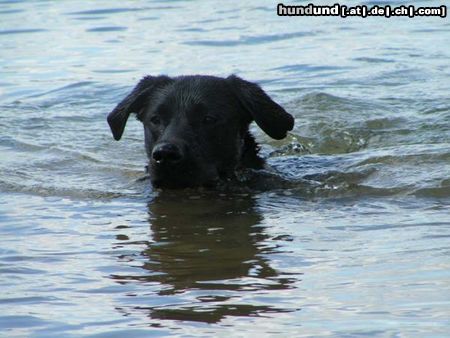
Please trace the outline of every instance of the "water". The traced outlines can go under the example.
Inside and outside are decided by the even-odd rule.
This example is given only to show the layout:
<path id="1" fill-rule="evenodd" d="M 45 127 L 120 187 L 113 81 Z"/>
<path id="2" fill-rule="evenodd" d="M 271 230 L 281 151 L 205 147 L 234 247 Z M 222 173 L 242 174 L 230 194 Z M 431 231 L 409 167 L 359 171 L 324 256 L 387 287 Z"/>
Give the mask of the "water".
<path id="1" fill-rule="evenodd" d="M 276 3 L 253 1 L 211 3 L 207 1 L 98 1 L 94 3 L 70 1 L 2 1 L 0 7 L 0 333 L 4 337 L 53 337 L 244 336 L 371 336 L 446 337 L 450 331 L 450 207 L 450 23 L 443 18 L 292 18 L 276 16 Z M 296 127 L 285 141 L 272 141 L 254 126 L 253 130 L 269 163 L 280 172 L 280 178 L 249 176 L 246 189 L 222 190 L 153 191 L 144 175 L 145 156 L 141 126 L 132 119 L 120 143 L 113 140 L 104 117 L 143 74 L 173 74 L 237 75 L 258 82 L 296 118 Z M 429 1 L 413 3 L 418 6 L 433 4 Z"/>

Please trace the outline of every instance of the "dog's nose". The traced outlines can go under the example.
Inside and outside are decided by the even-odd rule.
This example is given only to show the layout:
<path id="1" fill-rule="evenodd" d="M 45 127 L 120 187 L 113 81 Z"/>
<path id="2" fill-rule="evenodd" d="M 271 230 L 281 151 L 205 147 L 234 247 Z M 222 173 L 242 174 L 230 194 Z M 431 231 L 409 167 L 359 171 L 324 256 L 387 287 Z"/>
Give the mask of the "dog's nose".
<path id="1" fill-rule="evenodd" d="M 152 152 L 152 157 L 157 163 L 161 163 L 174 164 L 181 161 L 183 157 L 182 151 L 179 147 L 174 144 L 170 143 L 162 143 L 155 146 Z"/>

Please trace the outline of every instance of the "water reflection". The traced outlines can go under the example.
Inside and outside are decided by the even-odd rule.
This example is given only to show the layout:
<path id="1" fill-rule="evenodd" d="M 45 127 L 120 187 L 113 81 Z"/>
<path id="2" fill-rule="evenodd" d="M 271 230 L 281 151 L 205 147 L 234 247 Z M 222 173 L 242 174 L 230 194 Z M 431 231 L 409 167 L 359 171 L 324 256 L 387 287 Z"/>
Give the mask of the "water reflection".
<path id="1" fill-rule="evenodd" d="M 122 283 L 136 282 L 155 285 L 153 296 L 148 298 L 151 304 L 128 307 L 125 312 L 145 311 L 150 318 L 211 322 L 217 322 L 227 316 L 257 316 L 266 313 L 293 311 L 292 309 L 278 308 L 280 298 L 274 297 L 272 292 L 292 288 L 297 279 L 290 275 L 281 273 L 270 266 L 270 255 L 277 252 L 276 242 L 272 241 L 261 223 L 263 217 L 255 207 L 254 197 L 247 195 L 232 195 L 204 192 L 193 196 L 185 193 L 173 192 L 163 192 L 148 205 L 152 239 L 140 254 L 144 261 L 142 268 L 146 272 L 137 276 L 113 276 Z"/>

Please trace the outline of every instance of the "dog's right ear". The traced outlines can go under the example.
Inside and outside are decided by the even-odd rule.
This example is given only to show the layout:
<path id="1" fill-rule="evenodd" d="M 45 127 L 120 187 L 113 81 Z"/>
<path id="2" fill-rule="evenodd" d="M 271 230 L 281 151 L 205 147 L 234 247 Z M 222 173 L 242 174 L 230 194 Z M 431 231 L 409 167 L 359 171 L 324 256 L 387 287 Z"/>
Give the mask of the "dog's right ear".
<path id="1" fill-rule="evenodd" d="M 173 80 L 167 76 L 144 76 L 134 88 L 108 115 L 107 120 L 115 140 L 119 140 L 122 136 L 127 121 L 131 113 L 138 113 L 149 101 L 153 92 L 169 84 Z"/>

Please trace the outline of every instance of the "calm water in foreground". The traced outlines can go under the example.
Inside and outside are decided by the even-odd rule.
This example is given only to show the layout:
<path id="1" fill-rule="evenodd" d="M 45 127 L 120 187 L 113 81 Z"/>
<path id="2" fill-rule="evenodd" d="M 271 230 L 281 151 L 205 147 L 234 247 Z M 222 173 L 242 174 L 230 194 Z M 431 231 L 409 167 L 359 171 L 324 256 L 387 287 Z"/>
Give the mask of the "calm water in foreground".
<path id="1" fill-rule="evenodd" d="M 450 329 L 450 27 L 449 18 L 289 18 L 276 16 L 276 2 L 254 0 L 234 2 L 186 1 L 12 1 L 0 1 L 0 337 L 107 337 L 192 336 L 292 337 L 311 336 L 449 337 Z M 296 118 L 296 127 L 286 140 L 273 142 L 256 127 L 252 129 L 262 146 L 262 153 L 281 175 L 264 179 L 253 188 L 218 190 L 153 191 L 144 175 L 143 133 L 138 121 L 131 120 L 120 143 L 113 140 L 104 117 L 143 74 L 236 74 L 259 83 Z"/>

